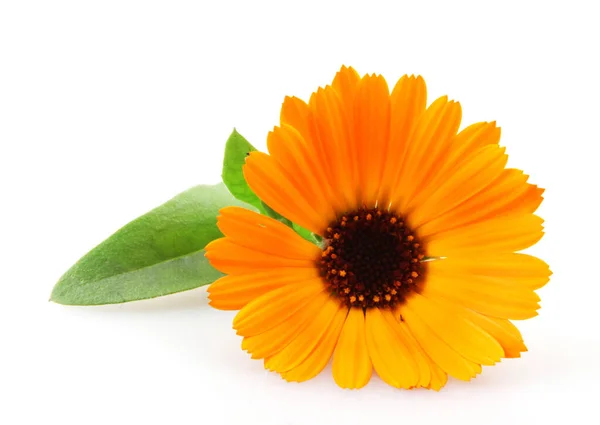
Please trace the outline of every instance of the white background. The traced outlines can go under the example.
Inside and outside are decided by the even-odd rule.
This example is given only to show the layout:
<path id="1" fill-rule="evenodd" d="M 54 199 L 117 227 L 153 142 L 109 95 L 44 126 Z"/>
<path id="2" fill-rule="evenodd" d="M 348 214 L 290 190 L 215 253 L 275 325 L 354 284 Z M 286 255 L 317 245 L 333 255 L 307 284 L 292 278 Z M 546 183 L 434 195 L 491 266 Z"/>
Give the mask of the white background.
<path id="1" fill-rule="evenodd" d="M 598 15 L 593 2 L 399 2 L 248 2 L 10 1 L 0 2 L 0 215 L 1 277 L 0 422 L 6 425 L 32 423 L 91 424 L 303 424 L 404 423 L 521 424 L 527 421 L 562 420 L 600 424 L 597 404 L 600 348 L 597 313 L 600 279 L 597 272 L 599 108 Z M 329 370 L 305 384 L 287 384 L 242 352 L 231 325 L 233 314 L 209 309 L 204 288 L 151 301 L 95 308 L 65 307 L 47 302 L 53 284 L 78 258 L 121 226 L 192 185 L 219 181 L 223 144 L 234 126 L 259 148 L 264 148 L 266 133 L 277 123 L 280 105 L 286 94 L 307 98 L 316 87 L 328 83 L 342 64 L 352 65 L 362 73 L 382 73 L 392 85 L 404 73 L 421 73 L 428 83 L 430 99 L 446 94 L 462 103 L 465 125 L 478 120 L 498 120 L 512 165 L 523 169 L 548 192 L 539 213 L 546 219 L 547 236 L 531 251 L 551 264 L 555 276 L 540 292 L 543 307 L 538 318 L 519 324 L 530 350 L 521 359 L 504 361 L 469 384 L 452 380 L 442 392 L 400 391 L 383 384 L 376 376 L 363 391 L 343 391 L 335 386 Z"/>

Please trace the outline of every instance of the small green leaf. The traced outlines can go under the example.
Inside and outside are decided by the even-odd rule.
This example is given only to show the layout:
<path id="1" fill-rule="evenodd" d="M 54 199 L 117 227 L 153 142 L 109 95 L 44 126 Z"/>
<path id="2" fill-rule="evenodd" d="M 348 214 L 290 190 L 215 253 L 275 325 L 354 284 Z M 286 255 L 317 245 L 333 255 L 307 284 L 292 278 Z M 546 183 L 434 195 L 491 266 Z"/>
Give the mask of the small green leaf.
<path id="1" fill-rule="evenodd" d="M 323 239 L 322 236 L 319 235 L 314 233 L 311 233 L 312 236 L 315 240 L 318 246 L 319 245 L 321 244 Z"/>
<path id="2" fill-rule="evenodd" d="M 275 219 L 292 228 L 297 233 L 302 237 L 312 243 L 316 244 L 320 243 L 321 239 L 319 236 L 314 234 L 308 230 L 295 223 L 291 222 L 291 221 L 275 211 L 266 204 L 262 203 L 266 215 Z"/>
<path id="3" fill-rule="evenodd" d="M 236 198 L 257 208 L 263 214 L 273 218 L 283 223 L 292 228 L 301 236 L 305 239 L 313 243 L 318 243 L 320 239 L 309 231 L 292 222 L 288 219 L 275 211 L 257 197 L 247 184 L 242 170 L 247 155 L 251 152 L 257 149 L 234 129 L 226 144 L 224 158 L 222 175 L 223 181 L 231 192 Z"/>
<path id="4" fill-rule="evenodd" d="M 257 208 L 263 213 L 265 212 L 260 200 L 249 187 L 244 177 L 242 169 L 247 155 L 251 152 L 257 150 L 247 140 L 234 129 L 226 143 L 223 163 L 222 176 L 223 181 L 233 196 L 238 199 Z"/>
<path id="5" fill-rule="evenodd" d="M 279 221 L 289 227 L 293 228 L 293 223 L 288 219 L 278 213 L 266 204 L 263 202 L 261 202 L 262 207 L 266 215 L 278 221 Z"/>
<path id="6" fill-rule="evenodd" d="M 305 239 L 309 241 L 318 245 L 320 243 L 322 239 L 320 236 L 315 234 L 304 228 L 294 223 L 293 226 L 294 230 L 301 236 Z"/>
<path id="7" fill-rule="evenodd" d="M 88 253 L 62 276 L 52 291 L 51 300 L 60 304 L 77 305 L 95 305 L 119 303 L 155 297 L 191 289 L 211 283 L 223 275 L 209 265 L 203 250 L 207 243 L 222 236 L 216 225 L 217 210 L 230 205 L 247 206 L 233 198 L 222 183 L 214 186 L 196 186 L 178 195 L 169 201 L 126 225 Z"/>

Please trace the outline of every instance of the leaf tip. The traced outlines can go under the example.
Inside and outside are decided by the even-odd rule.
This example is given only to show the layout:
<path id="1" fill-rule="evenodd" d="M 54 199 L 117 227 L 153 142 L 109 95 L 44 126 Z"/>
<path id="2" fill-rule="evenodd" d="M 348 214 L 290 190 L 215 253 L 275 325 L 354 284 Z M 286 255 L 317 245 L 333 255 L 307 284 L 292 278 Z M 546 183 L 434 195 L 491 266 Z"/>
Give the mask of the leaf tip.
<path id="1" fill-rule="evenodd" d="M 62 304 L 60 301 L 60 296 L 57 296 L 57 288 L 59 285 L 61 281 L 59 280 L 53 289 L 48 300 L 48 302 L 54 302 L 52 303 Z"/>
<path id="2" fill-rule="evenodd" d="M 48 301 L 51 302 L 62 305 L 70 305 L 73 303 L 69 301 L 70 297 L 69 296 L 72 291 L 72 288 L 70 284 L 70 279 L 69 277 L 71 270 L 69 270 L 57 281 L 52 290 Z"/>

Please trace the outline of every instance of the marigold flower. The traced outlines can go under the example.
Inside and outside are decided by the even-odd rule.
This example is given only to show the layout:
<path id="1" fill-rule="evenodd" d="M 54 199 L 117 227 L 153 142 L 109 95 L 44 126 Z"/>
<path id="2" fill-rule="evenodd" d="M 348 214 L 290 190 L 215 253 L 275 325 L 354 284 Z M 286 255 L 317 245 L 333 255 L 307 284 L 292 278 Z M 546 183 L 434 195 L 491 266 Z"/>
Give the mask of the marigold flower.
<path id="1" fill-rule="evenodd" d="M 268 136 L 268 153 L 251 152 L 244 167 L 245 180 L 258 197 L 276 212 L 323 238 L 320 247 L 306 240 L 281 222 L 238 207 L 223 208 L 217 222 L 224 237 L 209 244 L 205 250 L 212 265 L 227 275 L 209 287 L 210 304 L 217 309 L 240 310 L 232 325 L 243 338 L 242 347 L 288 381 L 305 381 L 319 374 L 333 357 L 333 378 L 343 388 L 361 388 L 369 382 L 373 369 L 388 384 L 401 388 L 423 387 L 440 390 L 449 375 L 467 381 L 481 372 L 481 365 L 492 365 L 503 358 L 518 357 L 526 348 L 513 320 L 534 317 L 539 306 L 536 290 L 549 281 L 549 267 L 540 259 L 519 252 L 542 238 L 542 219 L 534 214 L 542 200 L 543 190 L 528 182 L 528 176 L 519 170 L 506 168 L 507 154 L 499 144 L 500 130 L 494 122 L 475 123 L 458 132 L 461 121 L 461 105 L 441 96 L 427 107 L 425 82 L 421 77 L 403 76 L 390 93 L 384 77 L 376 75 L 359 76 L 352 68 L 342 67 L 330 86 L 316 90 L 307 104 L 294 96 L 284 99 L 280 124 Z"/>

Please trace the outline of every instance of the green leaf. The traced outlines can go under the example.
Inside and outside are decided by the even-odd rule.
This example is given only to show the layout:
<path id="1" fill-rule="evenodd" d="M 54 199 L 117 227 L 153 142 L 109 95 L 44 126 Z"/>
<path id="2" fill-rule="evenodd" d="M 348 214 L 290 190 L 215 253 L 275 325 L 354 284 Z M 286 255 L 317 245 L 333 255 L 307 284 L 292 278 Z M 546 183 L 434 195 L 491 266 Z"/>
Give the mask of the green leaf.
<path id="1" fill-rule="evenodd" d="M 246 156 L 251 152 L 257 149 L 234 129 L 226 144 L 223 166 L 222 177 L 223 181 L 231 192 L 236 198 L 257 208 L 263 214 L 273 218 L 283 223 L 292 228 L 301 236 L 305 239 L 313 243 L 320 242 L 318 237 L 309 231 L 294 223 L 275 211 L 257 197 L 247 184 L 243 174 L 242 168 L 245 163 Z"/>
<path id="2" fill-rule="evenodd" d="M 293 226 L 294 230 L 301 236 L 305 239 L 309 241 L 318 245 L 321 243 L 322 239 L 319 235 L 317 235 L 302 227 L 294 223 Z"/>
<path id="3" fill-rule="evenodd" d="M 266 204 L 263 202 L 261 202 L 262 207 L 264 211 L 264 214 L 278 221 L 279 221 L 289 227 L 293 228 L 293 223 L 288 219 L 278 213 Z"/>
<path id="4" fill-rule="evenodd" d="M 255 207 L 263 213 L 265 213 L 262 202 L 254 193 L 247 184 L 243 174 L 242 168 L 245 163 L 246 156 L 251 152 L 257 150 L 247 140 L 234 129 L 226 143 L 223 163 L 222 176 L 223 181 L 233 196 L 242 201 Z"/>
<path id="5" fill-rule="evenodd" d="M 151 298 L 191 289 L 211 283 L 223 275 L 209 265 L 203 250 L 207 243 L 222 236 L 216 225 L 217 210 L 230 205 L 245 206 L 233 198 L 222 183 L 214 186 L 199 185 L 184 192 L 167 202 L 126 225 L 88 253 L 61 277 L 51 293 L 51 301 L 71 305 L 94 305 L 118 303 Z"/>
<path id="6" fill-rule="evenodd" d="M 275 219 L 290 227 L 298 233 L 302 237 L 312 243 L 317 244 L 323 239 L 319 236 L 314 234 L 308 230 L 295 223 L 291 222 L 291 221 L 275 211 L 266 204 L 262 203 L 266 215 Z"/>

